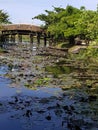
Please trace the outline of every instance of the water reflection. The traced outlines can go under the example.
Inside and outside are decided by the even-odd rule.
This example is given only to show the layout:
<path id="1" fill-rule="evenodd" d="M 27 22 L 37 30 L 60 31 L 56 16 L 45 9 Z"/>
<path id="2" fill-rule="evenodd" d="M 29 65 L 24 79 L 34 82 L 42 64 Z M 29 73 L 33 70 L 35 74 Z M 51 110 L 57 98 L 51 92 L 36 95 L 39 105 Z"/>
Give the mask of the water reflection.
<path id="1" fill-rule="evenodd" d="M 70 99 L 70 96 L 66 95 L 67 96 L 61 95 L 57 97 L 56 96 L 52 96 L 45 98 L 46 97 L 42 98 L 29 96 L 22 94 L 16 94 L 18 95 L 11 96 L 11 97 L 6 99 L 2 99 L 2 101 L 0 101 L 0 124 L 0 128 L 2 128 L 4 130 L 7 128 L 11 129 L 15 127 L 15 130 L 16 130 L 17 127 L 17 130 L 30 130 L 34 129 L 39 130 L 48 130 L 46 129 L 55 130 L 71 130 L 72 127 L 74 130 L 77 128 L 80 130 L 88 130 L 91 128 L 98 127 L 97 122 L 92 120 L 90 116 L 90 115 L 85 116 L 85 114 L 81 112 L 81 108 L 78 107 L 80 106 L 83 107 L 84 105 L 84 111 L 89 111 L 89 109 L 87 109 L 89 106 L 89 104 L 85 105 L 85 103 L 81 106 L 81 104 L 77 103 L 76 102 L 74 99 Z M 5 127 L 5 123 L 3 122 L 7 122 Z"/>
<path id="2" fill-rule="evenodd" d="M 3 76 L 7 71 L 8 70 L 3 67 L 1 67 L 0 72 L 1 70 L 0 83 L 0 129 L 5 130 L 9 129 L 10 130 L 14 129 L 15 130 L 66 130 L 90 130 L 94 129 L 94 130 L 98 129 L 98 125 L 97 120 L 98 122 L 98 117 L 91 108 L 91 104 L 84 100 L 80 100 L 86 97 L 83 95 L 85 94 L 81 95 L 80 91 L 78 92 L 73 91 L 75 90 L 69 91 L 63 91 L 59 88 L 48 88 L 46 87 L 42 88 L 40 87 L 36 90 L 29 90 L 29 89 L 22 86 L 20 87 L 10 87 L 11 80 L 8 79 Z"/>
<path id="3" fill-rule="evenodd" d="M 8 67 L 4 65 L 5 66 L 0 66 L 0 75 L 6 74 L 8 71 Z"/>

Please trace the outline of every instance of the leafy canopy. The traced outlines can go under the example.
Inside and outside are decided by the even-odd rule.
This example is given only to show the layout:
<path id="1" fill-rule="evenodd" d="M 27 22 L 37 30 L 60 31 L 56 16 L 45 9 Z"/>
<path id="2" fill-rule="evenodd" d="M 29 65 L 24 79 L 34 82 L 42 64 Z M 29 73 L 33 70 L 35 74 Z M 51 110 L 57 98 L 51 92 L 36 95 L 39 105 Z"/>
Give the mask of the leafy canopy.
<path id="1" fill-rule="evenodd" d="M 11 23 L 9 19 L 9 17 L 8 13 L 7 13 L 2 10 L 0 10 L 0 24 L 5 23 L 3 24 Z"/>
<path id="2" fill-rule="evenodd" d="M 45 10 L 45 14 L 41 14 L 37 16 L 33 17 L 42 21 L 44 21 L 45 25 L 44 26 L 46 30 L 50 32 L 50 34 L 54 35 L 54 37 L 58 39 L 59 37 L 62 38 L 67 38 L 74 37 L 74 38 L 78 36 L 84 39 L 95 40 L 93 39 L 98 39 L 98 8 L 97 6 L 97 11 L 88 10 L 87 11 L 83 5 L 80 9 L 68 5 L 65 9 L 60 7 L 54 7 L 53 5 L 53 10 L 51 11 Z"/>

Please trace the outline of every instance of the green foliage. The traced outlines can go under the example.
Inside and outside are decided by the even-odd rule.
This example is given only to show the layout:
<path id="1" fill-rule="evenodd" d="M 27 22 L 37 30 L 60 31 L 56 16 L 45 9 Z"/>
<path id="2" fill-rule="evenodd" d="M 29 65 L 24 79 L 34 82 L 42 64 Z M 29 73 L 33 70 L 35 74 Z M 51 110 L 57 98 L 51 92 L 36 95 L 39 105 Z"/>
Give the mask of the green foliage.
<path id="1" fill-rule="evenodd" d="M 84 55 L 87 57 L 91 57 L 96 58 L 98 57 L 98 46 L 96 42 L 92 42 L 87 48 L 87 49 Z"/>
<path id="2" fill-rule="evenodd" d="M 46 68 L 46 71 L 51 72 L 54 76 L 56 78 L 61 74 L 69 74 L 71 72 L 71 68 L 66 66 L 61 66 L 55 65 L 57 66 L 46 66 L 45 70 Z"/>
<path id="3" fill-rule="evenodd" d="M 7 12 L 5 12 L 2 10 L 0 10 L 0 24 L 5 23 L 3 24 L 11 23 L 9 20 L 9 16 Z"/>
<path id="4" fill-rule="evenodd" d="M 84 63 L 89 65 L 91 63 L 98 64 L 98 44 L 96 42 L 92 42 L 92 44 L 91 42 L 89 46 L 86 47 L 88 48 L 82 49 L 81 49 L 79 53 L 75 55 L 76 54 L 70 54 L 70 58 L 77 60 L 75 59 L 80 60 L 82 60 Z"/>
<path id="5" fill-rule="evenodd" d="M 46 78 L 41 78 L 37 79 L 34 83 L 35 85 L 40 86 L 47 85 L 50 80 L 50 78 L 44 77 Z"/>
<path id="6" fill-rule="evenodd" d="M 3 53 L 5 50 L 4 49 L 0 47 L 0 53 Z"/>
<path id="7" fill-rule="evenodd" d="M 69 5 L 64 9 L 64 8 L 57 7 L 53 7 L 53 11 L 51 11 L 45 10 L 46 13 L 45 14 L 41 14 L 35 17 L 36 18 L 40 20 L 45 22 L 45 28 L 53 35 L 55 40 L 59 39 L 63 39 L 67 38 L 70 41 L 74 43 L 73 39 L 78 36 L 81 36 L 79 37 L 88 41 L 98 39 L 98 5 L 97 7 L 97 11 L 88 10 L 87 11 L 83 5 L 80 9 L 78 9 Z"/>
<path id="8" fill-rule="evenodd" d="M 82 12 L 81 17 L 77 22 L 76 25 L 77 25 L 77 29 L 80 29 L 80 34 L 84 34 L 86 39 L 91 39 L 92 40 L 97 38 L 98 30 L 98 25 L 97 27 L 98 23 L 98 13 L 96 13 L 96 11 L 87 10 L 86 12 L 86 10 Z"/>

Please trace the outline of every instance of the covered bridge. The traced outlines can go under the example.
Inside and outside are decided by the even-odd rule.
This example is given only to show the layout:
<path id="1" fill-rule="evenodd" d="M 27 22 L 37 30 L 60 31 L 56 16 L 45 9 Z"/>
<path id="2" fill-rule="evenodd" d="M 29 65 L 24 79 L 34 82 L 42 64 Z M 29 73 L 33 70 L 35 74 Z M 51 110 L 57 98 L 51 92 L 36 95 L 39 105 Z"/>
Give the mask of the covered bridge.
<path id="1" fill-rule="evenodd" d="M 22 35 L 29 35 L 30 41 L 30 43 L 33 43 L 33 36 L 36 36 L 38 44 L 40 43 L 40 37 L 44 37 L 42 38 L 46 39 L 46 34 L 42 28 L 38 26 L 33 25 L 21 24 L 10 24 L 6 25 L 2 25 L 0 28 L 1 34 L 1 41 L 4 42 L 10 42 L 8 41 L 15 42 L 16 40 L 16 34 L 18 36 L 18 40 L 17 40 L 19 43 L 22 42 Z M 44 41 L 45 43 L 46 45 L 46 40 Z"/>

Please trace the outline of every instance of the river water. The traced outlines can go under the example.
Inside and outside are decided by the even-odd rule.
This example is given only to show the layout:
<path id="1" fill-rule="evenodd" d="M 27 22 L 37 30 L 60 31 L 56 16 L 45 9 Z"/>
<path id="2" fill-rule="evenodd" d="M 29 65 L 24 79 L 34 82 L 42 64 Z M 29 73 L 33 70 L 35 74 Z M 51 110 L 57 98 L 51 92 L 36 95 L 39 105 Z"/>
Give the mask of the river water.
<path id="1" fill-rule="evenodd" d="M 80 101 L 73 95 L 76 98 L 72 98 L 72 94 L 76 94 L 75 93 L 66 91 L 66 92 L 63 91 L 59 88 L 45 88 L 47 87 L 36 89 L 38 90 L 31 90 L 27 88 L 23 87 L 15 88 L 17 87 L 11 87 L 11 79 L 6 78 L 4 75 L 9 72 L 7 66 L 0 66 L 0 129 L 3 130 L 13 130 L 11 129 L 18 130 L 79 130 L 97 130 L 98 128 L 97 119 L 98 119 L 96 114 L 94 115 L 93 116 L 93 111 L 89 108 L 91 107 L 89 103 L 82 102 L 78 103 L 75 100 Z M 78 93 L 80 100 L 83 95 L 82 96 L 80 92 Z"/>
<path id="2" fill-rule="evenodd" d="M 16 66 L 20 66 L 18 71 L 16 68 L 15 72 L 11 72 L 12 68 L 9 71 L 9 67 L 5 65 L 6 64 L 0 66 L 0 130 L 55 130 L 98 130 L 98 99 L 92 100 L 91 99 L 87 93 L 80 88 L 66 89 L 62 89 L 58 86 L 64 85 L 69 86 L 72 82 L 73 84 L 73 80 L 70 73 L 73 71 L 68 68 L 69 67 L 56 66 L 49 67 L 50 64 L 51 66 L 51 62 L 58 61 L 57 57 L 55 58 L 50 62 L 49 60 L 51 60 L 50 56 L 42 58 L 36 56 L 36 52 L 37 51 L 33 51 L 33 56 L 35 56 L 30 58 L 30 54 L 28 53 L 27 48 L 23 48 L 23 52 L 21 49 L 21 44 L 19 48 L 15 48 L 13 49 L 18 49 L 10 53 L 9 58 L 10 59 L 7 63 L 13 62 L 11 65 L 15 64 Z M 49 86 L 47 88 L 47 84 L 41 87 L 42 86 L 37 86 L 37 89 L 32 89 L 28 87 L 24 86 L 29 82 L 32 81 L 31 83 L 35 80 L 37 81 L 37 85 L 40 83 L 39 81 L 43 82 L 43 78 L 45 79 L 46 74 L 47 76 L 51 76 L 50 72 L 54 73 L 54 78 L 51 82 Z M 45 70 L 45 66 L 47 66 L 46 70 L 47 69 L 50 70 L 49 75 L 48 75 L 46 71 L 44 76 L 44 74 L 43 70 Z M 7 55 L 3 61 L 5 64 L 7 56 L 8 59 L 8 55 Z M 10 76 L 5 76 L 8 74 L 12 74 L 12 75 L 11 79 Z M 44 63 L 46 62 L 44 61 L 48 61 L 48 65 Z M 61 76 L 61 82 L 59 77 L 56 76 Z M 33 78 L 32 73 L 34 73 L 35 78 L 34 76 Z M 62 75 L 58 75 L 59 72 Z M 47 78 L 51 78 L 52 77 L 47 77 Z M 25 61 L 28 60 L 28 62 Z"/>
<path id="3" fill-rule="evenodd" d="M 49 117 L 52 118 L 48 115 L 50 114 L 47 109 L 47 108 L 55 103 L 56 105 L 55 99 L 57 100 L 60 95 L 62 92 L 60 88 L 42 88 L 35 90 L 30 90 L 24 87 L 20 88 L 21 87 L 17 88 L 13 87 L 10 86 L 11 80 L 3 76 L 7 73 L 8 73 L 8 69 L 7 66 L 0 66 L 0 129 L 3 130 L 8 130 L 6 129 L 13 130 L 11 129 L 18 130 L 27 130 L 32 129 L 39 130 L 50 129 L 55 126 L 52 126 L 55 122 L 52 124 L 52 121 L 49 121 L 52 119 L 48 119 Z M 59 128 L 55 128 L 57 129 L 59 130 Z M 58 122 L 59 124 L 59 119 Z"/>

